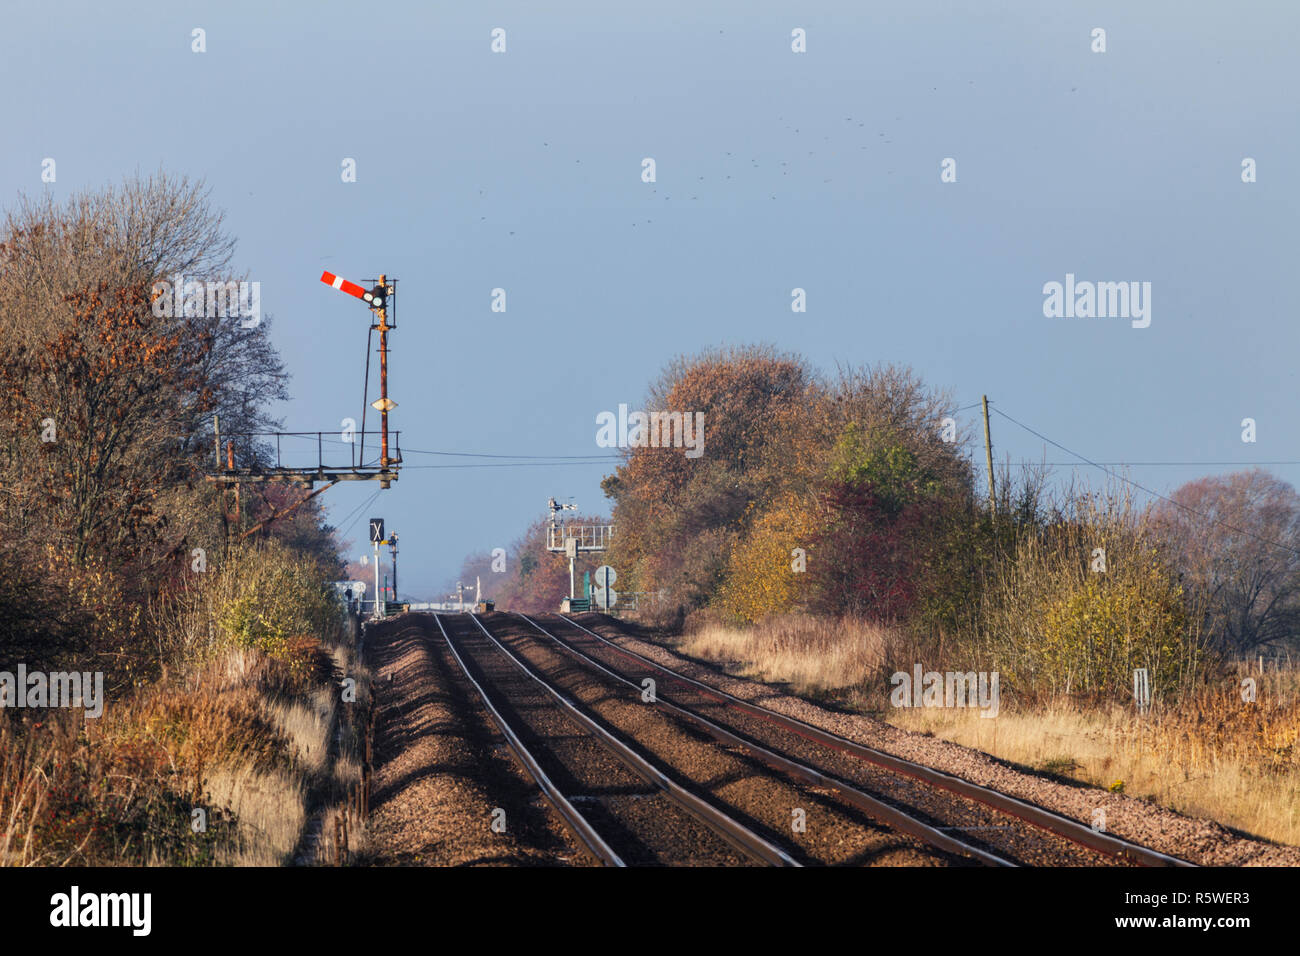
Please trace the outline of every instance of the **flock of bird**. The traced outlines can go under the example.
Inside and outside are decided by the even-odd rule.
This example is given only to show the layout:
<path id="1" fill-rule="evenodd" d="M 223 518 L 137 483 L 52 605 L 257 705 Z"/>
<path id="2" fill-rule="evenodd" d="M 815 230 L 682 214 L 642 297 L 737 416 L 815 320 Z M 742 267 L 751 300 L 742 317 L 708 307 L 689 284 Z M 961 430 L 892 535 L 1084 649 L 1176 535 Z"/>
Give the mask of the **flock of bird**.
<path id="1" fill-rule="evenodd" d="M 786 177 L 790 175 L 790 161 L 784 160 L 779 162 L 782 176 Z M 886 138 L 885 132 L 878 132 L 879 145 L 892 145 L 893 140 Z M 792 125 L 786 125 L 785 129 L 795 135 L 801 135 L 801 129 Z M 750 168 L 756 170 L 761 168 L 758 157 L 751 157 Z M 736 159 L 734 151 L 723 151 L 727 160 L 732 161 Z M 733 173 L 726 173 L 723 181 L 734 181 L 735 177 Z M 698 201 L 700 197 L 697 191 L 689 197 L 690 201 Z M 707 183 L 707 178 L 702 175 L 696 178 L 697 183 Z M 813 159 L 816 155 L 816 150 L 808 150 L 806 156 Z M 652 185 L 651 194 L 657 196 L 659 187 Z M 665 202 L 671 202 L 671 195 L 666 193 L 662 197 Z M 845 117 L 843 123 L 853 123 L 853 117 Z M 821 181 L 826 184 L 833 182 L 832 178 L 827 177 Z M 486 190 L 479 189 L 480 198 L 486 197 Z M 865 122 L 859 120 L 856 127 L 865 128 Z M 830 143 L 830 135 L 824 135 L 822 141 Z M 541 145 L 545 148 L 550 148 L 549 141 L 543 141 Z M 770 193 L 770 200 L 775 201 L 778 196 L 774 193 Z M 860 150 L 869 150 L 866 144 L 858 146 Z M 645 219 L 644 224 L 653 224 L 654 219 Z M 480 222 L 487 222 L 487 216 L 480 216 Z M 581 165 L 581 158 L 575 158 L 574 163 Z M 901 121 L 903 116 L 895 116 L 896 121 Z M 778 121 L 784 123 L 784 117 L 777 117 Z M 892 175 L 893 169 L 887 171 L 887 175 Z M 635 227 L 638 222 L 632 222 L 631 226 Z M 515 231 L 508 233 L 513 237 Z"/>

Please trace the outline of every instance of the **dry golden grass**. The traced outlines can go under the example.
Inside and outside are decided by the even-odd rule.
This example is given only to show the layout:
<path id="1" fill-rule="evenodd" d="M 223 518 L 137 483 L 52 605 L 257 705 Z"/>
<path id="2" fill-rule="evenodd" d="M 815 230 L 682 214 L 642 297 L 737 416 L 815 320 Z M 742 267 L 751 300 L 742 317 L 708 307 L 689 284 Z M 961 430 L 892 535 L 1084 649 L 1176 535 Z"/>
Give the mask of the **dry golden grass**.
<path id="1" fill-rule="evenodd" d="M 232 648 L 111 705 L 98 721 L 86 721 L 78 712 L 45 714 L 22 722 L 0 713 L 0 864 L 116 864 L 280 865 L 292 862 L 312 817 L 346 798 L 361 779 L 360 736 L 354 714 L 343 715 L 338 685 L 331 678 L 336 668 L 365 686 L 366 677 L 347 650 L 303 638 L 292 641 L 289 659 L 273 659 L 255 650 Z M 207 830 L 194 833 L 191 814 L 196 807 L 207 812 Z"/>
<path id="2" fill-rule="evenodd" d="M 310 774 L 326 771 L 328 764 L 332 729 L 339 697 L 338 688 L 331 686 L 324 686 L 315 689 L 306 699 L 277 699 L 269 702 L 268 707 L 271 719 L 291 743 L 293 766 L 305 773 Z"/>
<path id="3" fill-rule="evenodd" d="M 880 671 L 901 639 L 895 632 L 871 623 L 851 619 L 833 620 L 793 614 L 766 617 L 758 626 L 740 629 L 709 622 L 686 634 L 677 648 L 684 654 L 730 666 L 735 673 L 771 683 L 786 684 L 794 693 L 807 696 L 823 696 L 860 687 L 870 676 Z"/>
<path id="4" fill-rule="evenodd" d="M 886 720 L 904 729 L 931 734 L 1036 770 L 1098 786 L 1115 787 L 1187 814 L 1210 819 L 1281 843 L 1300 844 L 1300 668 L 1252 674 L 1244 663 L 1234 673 L 1221 675 L 1172 705 L 1158 706 L 1140 719 L 1130 707 L 1058 698 L 1026 704 L 1010 699 L 1004 686 L 1001 712 L 996 719 L 981 719 L 979 711 L 963 708 L 883 708 Z M 678 651 L 726 666 L 731 673 L 786 686 L 792 693 L 811 698 L 834 697 L 837 703 L 881 714 L 887 675 L 900 661 L 920 659 L 900 634 L 865 622 L 824 620 L 790 615 L 770 618 L 753 627 L 739 630 L 707 621 L 680 639 Z M 1248 704 L 1241 699 L 1241 679 L 1252 675 L 1257 684 L 1257 701 Z"/>
<path id="5" fill-rule="evenodd" d="M 218 862 L 231 865 L 274 866 L 288 862 L 298 845 L 308 821 L 313 782 L 320 774 L 330 772 L 330 739 L 336 717 L 338 693 L 335 687 L 325 686 L 314 689 L 305 699 L 269 698 L 262 703 L 268 718 L 288 742 L 288 766 L 262 771 L 247 763 L 217 769 L 204 780 L 211 804 L 230 809 L 238 822 L 239 836 L 220 847 Z"/>
<path id="6" fill-rule="evenodd" d="M 232 811 L 238 823 L 238 838 L 223 845 L 217 857 L 221 864 L 266 866 L 286 864 L 302 846 L 303 836 L 312 825 L 321 835 L 313 862 L 322 862 L 320 850 L 333 840 L 326 823 L 338 815 L 348 813 L 357 788 L 362 784 L 362 752 L 364 744 L 359 728 L 344 710 L 338 686 L 325 683 L 297 696 L 266 698 L 262 704 L 269 720 L 288 742 L 288 769 L 259 770 L 247 764 L 210 775 L 206 781 L 211 801 Z M 332 671 L 356 678 L 362 691 L 358 702 L 365 706 L 369 677 L 349 649 L 338 645 L 331 650 Z M 350 855 L 364 851 L 364 822 L 353 812 L 349 818 L 348 847 Z"/>
<path id="7" fill-rule="evenodd" d="M 334 742 L 333 755 L 320 780 L 319 809 L 314 822 L 317 836 L 312 855 L 315 863 L 364 863 L 371 853 L 366 817 L 369 783 L 362 767 L 369 758 L 369 728 L 364 719 L 371 713 L 371 675 L 352 648 L 340 645 L 334 649 L 334 667 L 337 672 L 355 678 L 357 688 L 357 701 L 339 706 L 333 728 Z"/>
<path id="8" fill-rule="evenodd" d="M 1186 814 L 1210 819 L 1277 842 L 1300 844 L 1300 749 L 1295 746 L 1300 729 L 1300 671 L 1255 675 L 1259 693 L 1255 704 L 1241 701 L 1239 675 L 1214 682 L 1175 705 L 1139 717 L 1131 706 L 1082 704 L 1064 699 L 1021 710 L 1005 708 L 996 720 L 979 719 L 977 714 L 961 709 L 896 709 L 885 716 L 897 726 L 934 735 L 1040 771 L 1142 797 Z"/>
<path id="9" fill-rule="evenodd" d="M 247 765 L 218 768 L 205 781 L 210 802 L 234 813 L 239 833 L 218 846 L 215 862 L 221 865 L 250 866 L 278 866 L 289 862 L 308 819 L 306 808 L 308 794 L 301 775 L 283 770 L 259 771 Z"/>

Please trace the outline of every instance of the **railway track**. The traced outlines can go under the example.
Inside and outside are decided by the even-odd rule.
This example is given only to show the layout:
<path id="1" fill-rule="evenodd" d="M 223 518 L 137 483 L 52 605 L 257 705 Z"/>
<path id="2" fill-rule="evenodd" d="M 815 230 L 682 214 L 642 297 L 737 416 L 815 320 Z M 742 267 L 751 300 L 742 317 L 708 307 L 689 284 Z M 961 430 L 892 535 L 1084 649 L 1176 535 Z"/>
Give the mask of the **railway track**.
<path id="1" fill-rule="evenodd" d="M 635 686 L 651 674 L 671 691 L 671 699 L 659 693 L 660 702 L 751 747 L 799 765 L 790 772 L 818 774 L 831 785 L 866 785 L 878 794 L 867 798 L 885 804 L 880 795 L 894 795 L 886 804 L 893 812 L 899 796 L 915 799 L 921 789 L 950 795 L 967 807 L 974 805 L 986 810 L 982 823 L 971 824 L 968 811 L 957 813 L 968 821 L 952 828 L 986 834 L 978 842 L 989 855 L 1026 862 L 1062 864 L 1107 861 L 1124 865 L 1163 866 L 1193 866 L 1188 862 L 1092 828 L 1068 818 L 991 789 L 847 739 L 747 701 L 683 675 L 625 647 L 563 615 L 540 617 L 550 628 L 522 614 L 517 617 L 588 665 L 600 668 Z M 944 816 L 931 798 L 920 801 L 928 817 Z M 1026 836 L 1040 834 L 1047 842 L 1025 853 Z M 1077 852 L 1061 852 L 1064 844 Z"/>
<path id="2" fill-rule="evenodd" d="M 574 652 L 527 617 L 520 620 L 556 642 L 556 648 L 535 643 L 525 633 L 499 637 L 501 615 L 492 615 L 492 630 L 474 615 L 435 615 L 438 631 L 518 757 L 575 837 L 601 862 L 680 862 L 671 844 L 666 850 L 653 844 L 667 834 L 672 845 L 685 815 L 753 862 L 771 865 L 888 863 L 1013 865 L 978 842 L 944 831 L 806 763 L 775 752 L 662 699 L 647 707 L 640 686 L 582 654 L 577 667 L 566 657 Z M 588 745 L 595 743 L 653 789 L 637 796 L 674 804 L 678 820 L 662 819 L 653 833 L 624 818 L 627 806 L 600 794 L 599 768 L 583 765 L 593 757 L 574 746 L 574 728 Z M 804 827 L 791 825 L 791 812 L 803 817 Z M 708 862 L 725 862 L 703 846 Z"/>
<path id="3" fill-rule="evenodd" d="M 510 746 L 580 844 L 604 865 L 651 864 L 726 864 L 799 865 L 783 851 L 730 816 L 681 787 L 614 734 L 605 729 L 504 646 L 472 615 L 433 615 L 438 632 Z"/>

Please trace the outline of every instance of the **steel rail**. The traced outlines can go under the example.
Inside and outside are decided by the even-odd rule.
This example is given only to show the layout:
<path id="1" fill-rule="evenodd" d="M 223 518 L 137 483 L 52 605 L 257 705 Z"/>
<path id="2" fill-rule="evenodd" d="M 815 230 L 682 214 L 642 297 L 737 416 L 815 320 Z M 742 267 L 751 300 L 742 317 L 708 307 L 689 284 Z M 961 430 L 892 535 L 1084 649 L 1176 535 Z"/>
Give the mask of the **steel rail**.
<path id="1" fill-rule="evenodd" d="M 476 615 L 470 613 L 470 618 L 493 644 L 527 676 L 533 680 L 563 707 L 566 713 L 630 768 L 648 782 L 664 791 L 669 798 L 716 833 L 731 846 L 748 856 L 768 865 L 779 866 L 801 866 L 792 857 L 722 811 L 684 789 L 603 727 L 546 681 L 488 631 Z"/>
<path id="2" fill-rule="evenodd" d="M 779 754 L 727 730 L 704 717 L 656 695 L 656 703 L 699 727 L 714 738 L 748 752 L 768 765 L 813 785 L 833 791 L 842 799 L 883 823 L 946 852 L 972 857 L 985 865 L 1009 867 L 1017 864 L 951 836 L 874 797 L 838 779 L 828 776 L 809 766 Z M 519 617 L 552 640 L 567 653 L 579 660 L 640 692 L 642 688 L 631 680 L 611 670 L 554 635 L 521 612 Z"/>
<path id="3" fill-rule="evenodd" d="M 574 835 L 604 866 L 622 867 L 627 866 L 616 852 L 610 847 L 594 828 L 553 783 L 502 715 L 492 703 L 485 690 L 473 676 L 448 634 L 437 614 L 433 617 L 451 653 L 467 679 L 474 688 L 485 708 L 518 759 Z"/>
<path id="4" fill-rule="evenodd" d="M 726 705 L 779 725 L 808 739 L 897 773 L 914 778 L 980 803 L 1061 837 L 1101 853 L 1148 866 L 1192 867 L 1196 864 L 1093 829 L 1079 822 L 981 785 L 849 740 L 802 721 L 740 699 L 726 692 L 680 674 L 637 653 L 622 647 L 566 616 L 556 615 L 575 628 L 590 635 L 619 653 L 666 675 L 671 679 L 690 686 Z"/>

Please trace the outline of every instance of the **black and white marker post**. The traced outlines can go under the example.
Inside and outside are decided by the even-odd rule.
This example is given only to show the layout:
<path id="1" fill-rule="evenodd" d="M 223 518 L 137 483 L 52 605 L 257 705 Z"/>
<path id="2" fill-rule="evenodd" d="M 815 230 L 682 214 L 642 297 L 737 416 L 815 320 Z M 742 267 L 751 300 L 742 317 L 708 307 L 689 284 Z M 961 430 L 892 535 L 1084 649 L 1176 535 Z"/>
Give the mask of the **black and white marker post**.
<path id="1" fill-rule="evenodd" d="M 377 620 L 383 618 L 383 595 L 380 585 L 380 569 L 379 546 L 384 540 L 384 520 L 380 518 L 371 518 L 369 522 L 370 539 L 374 549 L 375 581 L 375 596 L 373 617 Z"/>

